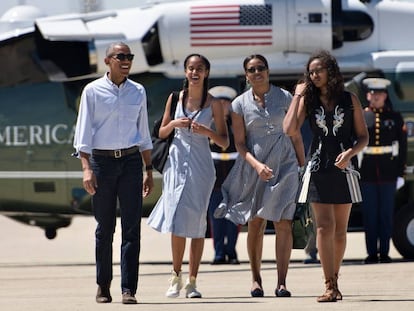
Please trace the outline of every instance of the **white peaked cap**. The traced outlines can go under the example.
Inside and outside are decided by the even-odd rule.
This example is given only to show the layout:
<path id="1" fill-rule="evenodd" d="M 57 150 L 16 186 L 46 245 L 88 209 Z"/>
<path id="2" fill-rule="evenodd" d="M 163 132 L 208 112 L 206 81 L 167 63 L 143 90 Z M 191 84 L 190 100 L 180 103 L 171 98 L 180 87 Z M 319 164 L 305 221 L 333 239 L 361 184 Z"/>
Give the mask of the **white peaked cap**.
<path id="1" fill-rule="evenodd" d="M 236 90 L 230 87 L 226 86 L 215 86 L 217 87 L 212 87 L 209 91 L 209 93 L 213 96 L 217 98 L 232 100 L 233 99 L 237 96 L 237 94 Z"/>
<path id="2" fill-rule="evenodd" d="M 386 90 L 387 88 L 391 83 L 391 81 L 387 79 L 381 78 L 367 78 L 362 81 L 365 86 L 366 86 L 368 90 L 374 90 L 372 91 L 379 90 Z"/>

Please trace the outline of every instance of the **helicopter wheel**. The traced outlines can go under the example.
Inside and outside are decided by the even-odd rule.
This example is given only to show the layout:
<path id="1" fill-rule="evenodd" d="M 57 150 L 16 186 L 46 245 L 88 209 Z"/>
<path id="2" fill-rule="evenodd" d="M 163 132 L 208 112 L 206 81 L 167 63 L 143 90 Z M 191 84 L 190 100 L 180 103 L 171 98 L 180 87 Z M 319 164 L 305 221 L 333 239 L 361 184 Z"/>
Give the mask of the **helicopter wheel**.
<path id="1" fill-rule="evenodd" d="M 57 236 L 57 232 L 56 228 L 46 228 L 45 230 L 45 234 L 48 239 L 53 239 Z"/>

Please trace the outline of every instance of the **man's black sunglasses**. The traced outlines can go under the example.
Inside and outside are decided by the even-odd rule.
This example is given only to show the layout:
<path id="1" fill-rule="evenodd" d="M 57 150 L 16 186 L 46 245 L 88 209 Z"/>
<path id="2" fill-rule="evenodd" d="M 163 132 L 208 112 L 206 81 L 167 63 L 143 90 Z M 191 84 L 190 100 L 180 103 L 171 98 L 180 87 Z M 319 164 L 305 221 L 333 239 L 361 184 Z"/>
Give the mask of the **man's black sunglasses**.
<path id="1" fill-rule="evenodd" d="M 111 56 L 121 61 L 124 61 L 126 58 L 128 61 L 132 61 L 134 57 L 134 54 L 129 54 L 119 53 Z"/>

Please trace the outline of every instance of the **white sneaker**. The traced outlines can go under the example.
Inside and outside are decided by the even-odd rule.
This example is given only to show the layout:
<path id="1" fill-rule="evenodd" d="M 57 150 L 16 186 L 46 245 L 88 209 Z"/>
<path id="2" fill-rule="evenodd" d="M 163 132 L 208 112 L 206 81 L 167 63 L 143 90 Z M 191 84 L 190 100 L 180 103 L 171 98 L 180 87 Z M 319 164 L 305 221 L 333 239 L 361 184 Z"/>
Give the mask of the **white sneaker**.
<path id="1" fill-rule="evenodd" d="M 181 271 L 177 275 L 174 270 L 172 273 L 170 281 L 170 286 L 167 291 L 166 294 L 166 296 L 170 298 L 174 298 L 178 297 L 183 286 L 182 280 Z"/>
<path id="2" fill-rule="evenodd" d="M 194 277 L 190 277 L 190 279 L 187 279 L 187 282 L 185 287 L 186 291 L 186 298 L 201 298 L 202 296 L 200 292 L 196 290 L 196 278 Z"/>

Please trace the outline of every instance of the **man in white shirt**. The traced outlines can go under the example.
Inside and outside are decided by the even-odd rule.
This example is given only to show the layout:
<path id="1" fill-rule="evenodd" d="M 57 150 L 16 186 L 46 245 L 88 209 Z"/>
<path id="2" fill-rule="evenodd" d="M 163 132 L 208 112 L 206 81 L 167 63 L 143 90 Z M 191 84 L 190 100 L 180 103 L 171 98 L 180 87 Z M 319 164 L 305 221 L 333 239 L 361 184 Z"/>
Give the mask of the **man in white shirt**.
<path id="1" fill-rule="evenodd" d="M 83 186 L 92 197 L 92 205 L 97 224 L 95 233 L 96 243 L 95 251 L 98 291 L 96 297 L 98 303 L 111 303 L 110 286 L 113 277 L 112 264 L 112 242 L 116 224 L 117 202 L 119 200 L 122 234 L 121 257 L 121 278 L 122 304 L 137 304 L 135 296 L 137 290 L 140 243 L 142 200 L 152 192 L 153 184 L 151 158 L 152 143 L 148 123 L 146 91 L 142 85 L 131 80 L 128 77 L 134 55 L 126 43 L 118 42 L 112 44 L 107 48 L 105 62 L 109 70 L 104 76 L 86 85 L 82 93 L 74 140 L 74 147 L 81 161 L 83 173 Z M 145 163 L 146 174 L 143 179 L 142 161 Z"/>

